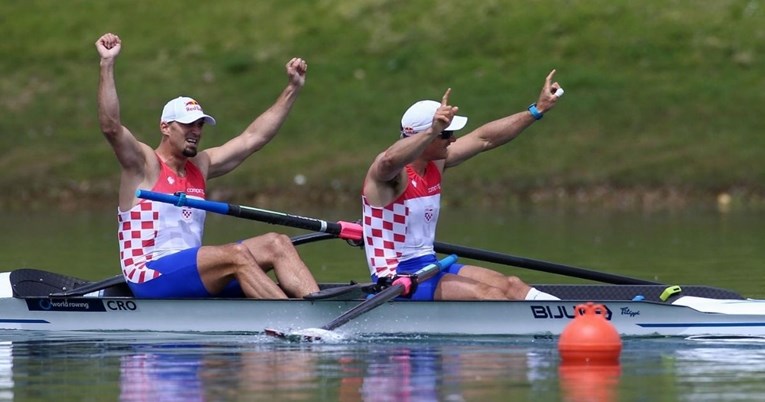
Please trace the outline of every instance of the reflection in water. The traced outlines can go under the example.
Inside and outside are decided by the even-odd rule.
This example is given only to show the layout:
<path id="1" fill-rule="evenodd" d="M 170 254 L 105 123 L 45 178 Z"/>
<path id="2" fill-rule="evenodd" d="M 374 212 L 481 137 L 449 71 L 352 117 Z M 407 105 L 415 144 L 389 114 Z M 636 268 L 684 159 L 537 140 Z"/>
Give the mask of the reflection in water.
<path id="1" fill-rule="evenodd" d="M 199 369 L 202 363 L 201 355 L 182 355 L 158 353 L 140 353 L 121 357 L 120 372 L 120 401 L 173 401 L 204 401 L 202 386 L 199 380 Z"/>
<path id="2" fill-rule="evenodd" d="M 256 344 L 231 352 L 217 351 L 213 348 L 187 345 L 148 345 L 135 347 L 136 353 L 121 356 L 120 399 L 124 401 L 147 401 L 151 400 L 176 401 L 203 401 L 235 398 L 245 396 L 247 400 L 306 400 L 319 398 L 328 400 L 377 402 L 392 401 L 492 400 L 501 395 L 528 396 L 529 372 L 536 372 L 535 377 L 543 379 L 551 377 L 531 368 L 525 349 L 499 350 L 480 348 L 454 350 L 447 346 L 409 345 L 292 345 Z M 511 389 L 519 386 L 520 391 Z"/>
<path id="3" fill-rule="evenodd" d="M 354 375 L 350 378 L 346 378 L 341 387 L 341 401 L 383 402 L 388 401 L 432 401 L 497 400 L 512 397 L 526 400 L 530 395 L 529 383 L 538 379 L 550 379 L 550 374 L 541 374 L 542 370 L 549 372 L 549 365 L 545 363 L 540 364 L 536 354 L 524 348 L 507 347 L 491 348 L 464 345 L 457 347 L 446 345 L 435 346 L 406 344 L 399 346 L 393 345 L 373 346 L 360 352 L 356 358 L 347 356 L 340 360 L 345 372 Z"/>
<path id="4" fill-rule="evenodd" d="M 268 346 L 254 346 L 234 351 L 218 350 L 213 346 L 160 344 L 135 346 L 137 353 L 121 356 L 120 401 L 192 401 L 225 400 L 245 395 L 247 400 L 310 400 L 317 384 L 317 360 L 313 352 L 297 350 L 281 350 Z"/>
<path id="5" fill-rule="evenodd" d="M 14 400 L 14 395 L 13 390 L 14 386 L 13 373 L 13 359 L 12 352 L 13 344 L 9 341 L 0 342 L 0 400 Z"/>
<path id="6" fill-rule="evenodd" d="M 594 365 L 561 363 L 559 369 L 560 383 L 563 399 L 568 402 L 587 402 L 591 401 L 604 402 L 614 402 L 619 400 L 618 395 L 618 387 L 621 368 L 619 364 L 600 364 Z"/>
<path id="7" fill-rule="evenodd" d="M 571 370 L 560 365 L 554 342 L 548 339 L 519 341 L 510 339 L 363 339 L 341 344 L 298 344 L 282 342 L 259 336 L 130 334 L 60 336 L 47 334 L 28 338 L 9 331 L 0 333 L 0 400 L 41 400 L 72 401 L 95 400 L 150 401 L 216 401 L 225 400 L 302 401 L 306 400 L 357 401 L 491 401 L 524 400 L 606 401 L 654 399 L 665 400 L 756 400 L 765 394 L 765 348 L 755 344 L 712 344 L 683 341 L 640 340 L 626 342 L 620 365 L 611 370 Z"/>
<path id="8" fill-rule="evenodd" d="M 227 399 L 245 396 L 247 400 L 277 400 L 282 401 L 315 399 L 319 395 L 342 401 L 439 401 L 439 382 L 442 372 L 439 353 L 433 348 L 384 348 L 363 356 L 359 360 L 316 347 L 282 347 L 271 345 L 251 345 L 237 353 L 217 353 L 207 348 L 194 348 L 184 344 L 181 348 L 171 345 L 148 345 L 135 348 L 141 352 L 121 357 L 120 401 L 201 401 Z M 339 381 L 320 380 L 319 373 Z M 334 371 L 335 375 L 326 375 Z"/>
<path id="9" fill-rule="evenodd" d="M 382 350 L 372 354 L 373 359 L 367 359 L 366 369 L 363 373 L 362 384 L 359 391 L 362 400 L 367 401 L 438 401 L 438 379 L 441 373 L 440 356 L 435 352 L 434 348 L 426 347 L 415 349 L 404 347 L 390 350 Z"/>
<path id="10" fill-rule="evenodd" d="M 765 376 L 765 349 L 762 344 L 751 344 L 734 347 L 726 345 L 721 345 L 678 350 L 673 357 L 672 363 L 677 371 L 676 382 L 679 389 L 678 400 L 692 401 L 747 400 L 761 400 L 765 394 L 765 385 L 762 380 Z"/>

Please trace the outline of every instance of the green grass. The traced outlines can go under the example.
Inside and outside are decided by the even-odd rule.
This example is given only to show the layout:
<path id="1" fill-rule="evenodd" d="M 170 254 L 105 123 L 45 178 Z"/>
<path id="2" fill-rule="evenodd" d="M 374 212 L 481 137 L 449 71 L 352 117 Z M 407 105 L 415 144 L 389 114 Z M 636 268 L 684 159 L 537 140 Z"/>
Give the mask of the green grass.
<path id="1" fill-rule="evenodd" d="M 545 75 L 554 68 L 566 94 L 554 111 L 508 146 L 479 157 L 448 174 L 449 193 L 459 198 L 487 192 L 505 198 L 553 189 L 570 191 L 603 188 L 618 190 L 677 188 L 703 197 L 725 191 L 760 196 L 765 190 L 765 138 L 762 133 L 763 77 L 765 69 L 765 5 L 759 0 L 653 0 L 626 2 L 600 0 L 454 1 L 353 0 L 237 1 L 200 2 L 131 0 L 8 1 L 0 4 L 0 183 L 10 195 L 0 205 L 9 205 L 58 196 L 113 199 L 118 175 L 116 161 L 98 129 L 96 98 L 99 59 L 93 43 L 103 32 L 116 32 L 124 41 L 116 69 L 124 124 L 151 146 L 158 144 L 158 119 L 163 103 L 180 94 L 195 96 L 219 121 L 218 127 L 207 127 L 203 145 L 216 145 L 238 133 L 273 101 L 286 83 L 283 66 L 291 56 L 303 56 L 309 63 L 308 83 L 279 137 L 230 176 L 211 182 L 211 187 L 239 197 L 277 197 L 282 194 L 313 202 L 357 197 L 365 170 L 375 155 L 396 140 L 400 115 L 414 100 L 439 97 L 447 87 L 453 88 L 452 100 L 470 119 L 467 129 L 524 108 L 536 99 Z M 291 180 L 297 173 L 307 176 L 307 185 L 298 188 Z"/>

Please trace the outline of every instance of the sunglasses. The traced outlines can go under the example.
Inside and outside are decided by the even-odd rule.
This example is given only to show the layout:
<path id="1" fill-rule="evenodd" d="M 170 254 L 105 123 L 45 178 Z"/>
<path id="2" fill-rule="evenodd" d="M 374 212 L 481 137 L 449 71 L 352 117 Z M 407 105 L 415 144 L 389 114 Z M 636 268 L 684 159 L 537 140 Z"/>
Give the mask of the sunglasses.
<path id="1" fill-rule="evenodd" d="M 450 139 L 453 135 L 454 137 L 454 131 L 442 131 L 439 136 L 439 138 L 444 139 Z M 401 138 L 405 138 L 410 136 L 412 134 L 408 134 L 404 132 L 403 127 L 402 125 L 400 129 L 401 131 Z"/>

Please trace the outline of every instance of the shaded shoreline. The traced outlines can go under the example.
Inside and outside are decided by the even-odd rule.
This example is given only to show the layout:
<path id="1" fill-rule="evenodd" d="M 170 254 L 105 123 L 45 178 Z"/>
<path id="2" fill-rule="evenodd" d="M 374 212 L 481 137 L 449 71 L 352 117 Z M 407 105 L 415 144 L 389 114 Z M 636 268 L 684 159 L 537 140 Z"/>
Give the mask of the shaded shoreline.
<path id="1" fill-rule="evenodd" d="M 706 191 L 666 186 L 621 188 L 609 186 L 599 186 L 570 188 L 562 187 L 523 189 L 513 189 L 494 187 L 478 189 L 450 184 L 450 189 L 441 197 L 444 207 L 452 206 L 459 207 L 519 209 L 533 207 L 541 207 L 557 209 L 601 209 L 613 211 L 632 211 L 653 212 L 679 210 L 691 208 L 713 208 L 723 212 L 741 209 L 765 209 L 765 194 L 748 188 L 738 188 L 720 191 Z M 329 208 L 354 211 L 360 209 L 359 189 L 341 190 L 315 186 L 310 186 L 242 191 L 232 187 L 215 185 L 208 189 L 208 199 L 212 200 L 277 210 Z M 48 188 L 44 191 L 20 190 L 0 197 L 0 208 L 11 211 L 26 210 L 48 210 L 71 211 L 117 207 L 117 189 L 107 185 L 86 188 Z"/>

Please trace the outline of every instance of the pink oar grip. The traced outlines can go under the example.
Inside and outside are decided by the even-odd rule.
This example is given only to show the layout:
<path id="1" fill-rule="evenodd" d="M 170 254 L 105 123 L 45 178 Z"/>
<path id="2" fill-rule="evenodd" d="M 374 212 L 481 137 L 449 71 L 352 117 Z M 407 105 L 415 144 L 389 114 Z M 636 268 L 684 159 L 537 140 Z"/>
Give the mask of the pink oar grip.
<path id="1" fill-rule="evenodd" d="M 361 226 L 355 223 L 339 221 L 340 228 L 340 232 L 338 236 L 343 239 L 352 240 L 361 240 L 363 231 Z"/>

